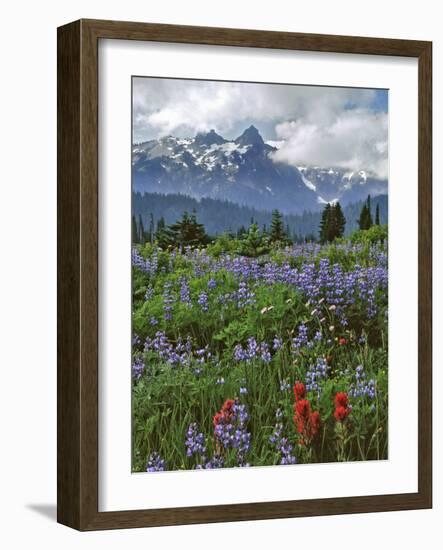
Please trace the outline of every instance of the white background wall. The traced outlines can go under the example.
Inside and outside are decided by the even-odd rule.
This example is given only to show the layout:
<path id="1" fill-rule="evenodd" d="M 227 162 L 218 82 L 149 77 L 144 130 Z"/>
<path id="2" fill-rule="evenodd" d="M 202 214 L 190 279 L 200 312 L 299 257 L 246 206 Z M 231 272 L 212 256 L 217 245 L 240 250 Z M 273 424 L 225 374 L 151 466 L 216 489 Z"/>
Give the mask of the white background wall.
<path id="1" fill-rule="evenodd" d="M 0 299 L 0 370 L 2 377 L 0 388 L 0 514 L 1 520 L 0 540 L 4 548 L 96 548 L 100 543 L 109 549 L 127 547 L 165 548 L 174 545 L 181 548 L 267 548 L 271 546 L 320 548 L 346 547 L 359 549 L 437 547 L 443 518 L 441 471 L 443 444 L 441 387 L 442 321 L 442 215 L 442 152 L 443 43 L 439 2 L 430 0 L 394 2 L 375 0 L 360 2 L 348 0 L 274 1 L 228 0 L 213 2 L 196 0 L 155 2 L 79 0 L 68 3 L 39 0 L 4 4 L 2 9 L 0 110 L 1 168 L 0 234 L 1 238 Z M 81 534 L 55 524 L 56 481 L 56 88 L 56 27 L 81 17 L 293 31 L 434 40 L 434 279 L 435 283 L 434 348 L 434 510 L 393 513 L 178 527 Z M 404 432 L 408 437 L 408 421 L 405 417 Z"/>

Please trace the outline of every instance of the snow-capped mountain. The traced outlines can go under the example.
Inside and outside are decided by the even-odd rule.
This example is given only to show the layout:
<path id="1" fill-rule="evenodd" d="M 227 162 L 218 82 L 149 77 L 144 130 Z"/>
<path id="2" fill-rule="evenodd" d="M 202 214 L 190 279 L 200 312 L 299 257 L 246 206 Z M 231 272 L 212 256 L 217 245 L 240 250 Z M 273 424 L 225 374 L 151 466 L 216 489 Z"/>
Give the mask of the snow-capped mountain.
<path id="1" fill-rule="evenodd" d="M 388 190 L 387 180 L 380 180 L 364 170 L 354 171 L 345 170 L 340 168 L 326 168 L 302 166 L 298 166 L 297 168 L 305 184 L 317 194 L 319 203 L 334 202 L 338 200 L 344 204 L 358 201 L 366 198 L 368 194 L 374 196 L 387 194 Z"/>
<path id="2" fill-rule="evenodd" d="M 299 213 L 305 210 L 318 210 L 326 202 L 337 200 L 347 203 L 371 194 L 386 193 L 388 183 L 370 177 L 366 172 L 348 173 L 342 170 L 292 166 L 274 161 L 275 146 L 264 142 L 255 126 L 250 126 L 236 140 L 227 140 L 212 130 L 189 139 L 182 139 L 170 136 L 134 145 L 132 152 L 133 190 L 138 192 L 181 193 L 198 199 L 205 197 L 220 199 L 268 210 L 276 208 L 285 213 Z"/>

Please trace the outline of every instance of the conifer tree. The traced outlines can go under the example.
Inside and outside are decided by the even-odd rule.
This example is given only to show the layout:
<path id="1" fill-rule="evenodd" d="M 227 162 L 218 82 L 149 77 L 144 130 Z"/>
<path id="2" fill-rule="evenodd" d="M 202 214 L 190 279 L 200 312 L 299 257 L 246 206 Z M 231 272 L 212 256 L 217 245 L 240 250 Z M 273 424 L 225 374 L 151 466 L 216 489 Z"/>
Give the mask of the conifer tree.
<path id="1" fill-rule="evenodd" d="M 379 203 L 377 203 L 376 208 L 375 221 L 375 225 L 380 225 L 380 212 Z"/>
<path id="2" fill-rule="evenodd" d="M 286 243 L 288 239 L 287 233 L 284 228 L 283 217 L 281 213 L 276 209 L 272 211 L 272 218 L 270 232 L 270 241 L 274 243 L 280 242 L 281 243 Z"/>
<path id="3" fill-rule="evenodd" d="M 158 232 L 164 230 L 166 226 L 165 220 L 163 216 L 161 216 L 158 221 L 157 223 L 157 227 L 156 231 Z"/>
<path id="4" fill-rule="evenodd" d="M 145 232 L 143 223 L 141 215 L 139 215 L 138 230 L 138 242 L 144 244 L 145 242 Z"/>
<path id="5" fill-rule="evenodd" d="M 165 242 L 166 236 L 166 225 L 165 220 L 163 216 L 161 216 L 158 220 L 156 225 L 155 238 L 158 242 L 159 246 L 163 247 L 164 245 L 167 246 Z"/>
<path id="6" fill-rule="evenodd" d="M 239 239 L 243 238 L 243 237 L 247 232 L 247 231 L 244 225 L 241 225 L 237 231 L 237 238 Z"/>
<path id="7" fill-rule="evenodd" d="M 157 235 L 159 243 L 162 248 L 180 246 L 197 246 L 200 244 L 206 244 L 209 240 L 203 225 L 197 222 L 195 210 L 190 217 L 187 211 L 185 211 L 181 219 L 173 224 L 163 229 L 160 235 Z"/>
<path id="8" fill-rule="evenodd" d="M 287 241 L 288 243 L 292 242 L 291 231 L 289 224 L 286 224 L 286 229 L 285 229 Z"/>
<path id="9" fill-rule="evenodd" d="M 267 238 L 260 234 L 259 228 L 256 223 L 250 224 L 250 226 L 248 231 L 240 242 L 239 253 L 244 256 L 251 257 L 257 257 L 261 255 L 266 254 L 269 250 L 268 242 Z"/>
<path id="10" fill-rule="evenodd" d="M 338 202 L 332 206 L 332 221 L 331 219 L 332 225 L 332 239 L 343 237 L 346 223 L 346 219 L 343 213 L 340 203 Z"/>
<path id="11" fill-rule="evenodd" d="M 373 225 L 373 221 L 371 213 L 371 200 L 369 194 L 365 203 L 362 208 L 358 222 L 360 230 L 367 230 Z"/>
<path id="12" fill-rule="evenodd" d="M 320 243 L 331 242 L 335 239 L 343 236 L 346 223 L 346 220 L 339 202 L 335 204 L 327 204 L 323 211 L 319 229 Z"/>
<path id="13" fill-rule="evenodd" d="M 150 214 L 149 233 L 149 240 L 151 244 L 153 243 L 154 239 L 155 228 L 154 221 L 154 217 L 152 211 Z"/>
<path id="14" fill-rule="evenodd" d="M 138 231 L 137 222 L 135 217 L 133 214 L 132 219 L 132 243 L 134 243 L 134 244 L 138 242 Z"/>
<path id="15" fill-rule="evenodd" d="M 331 221 L 331 204 L 327 203 L 322 213 L 322 215 L 319 230 L 319 238 L 321 243 L 325 243 L 325 242 L 329 241 L 329 228 Z"/>

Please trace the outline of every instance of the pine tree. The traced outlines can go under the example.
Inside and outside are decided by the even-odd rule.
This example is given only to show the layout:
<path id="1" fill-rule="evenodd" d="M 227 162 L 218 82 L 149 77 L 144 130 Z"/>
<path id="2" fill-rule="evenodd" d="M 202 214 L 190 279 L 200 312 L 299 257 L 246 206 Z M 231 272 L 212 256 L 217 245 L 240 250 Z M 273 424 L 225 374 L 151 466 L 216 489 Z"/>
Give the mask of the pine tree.
<path id="1" fill-rule="evenodd" d="M 368 229 L 368 215 L 367 204 L 365 203 L 362 208 L 360 214 L 358 221 L 359 229 L 362 230 Z"/>
<path id="2" fill-rule="evenodd" d="M 181 246 L 197 246 L 201 244 L 206 244 L 209 240 L 203 225 L 197 222 L 195 210 L 191 216 L 185 211 L 181 219 L 173 224 L 163 229 L 160 235 L 157 235 L 159 243 L 162 248 Z"/>
<path id="3" fill-rule="evenodd" d="M 375 221 L 375 225 L 380 225 L 380 212 L 379 203 L 377 203 L 376 208 Z"/>
<path id="4" fill-rule="evenodd" d="M 248 232 L 240 242 L 239 253 L 244 256 L 251 257 L 257 257 L 261 255 L 266 254 L 269 250 L 268 242 L 267 238 L 260 234 L 259 228 L 256 223 L 250 225 Z"/>
<path id="5" fill-rule="evenodd" d="M 158 242 L 159 246 L 163 248 L 168 246 L 167 242 L 166 229 L 166 225 L 165 220 L 163 216 L 161 216 L 157 222 L 155 237 Z"/>
<path id="6" fill-rule="evenodd" d="M 325 242 L 329 241 L 329 228 L 331 221 L 331 204 L 327 203 L 322 213 L 322 215 L 319 230 L 319 238 L 321 243 L 325 243 Z"/>
<path id="7" fill-rule="evenodd" d="M 371 199 L 369 194 L 365 203 L 362 208 L 358 222 L 359 228 L 361 230 L 367 230 L 373 225 L 373 221 L 371 213 Z"/>
<path id="8" fill-rule="evenodd" d="M 139 215 L 138 230 L 138 242 L 144 244 L 145 242 L 145 232 L 143 223 L 141 215 Z"/>
<path id="9" fill-rule="evenodd" d="M 292 242 L 291 231 L 289 224 L 287 222 L 286 227 L 286 229 L 285 229 L 287 241 L 288 244 Z"/>
<path id="10" fill-rule="evenodd" d="M 272 210 L 272 218 L 270 232 L 270 241 L 274 243 L 286 243 L 288 239 L 284 228 L 283 217 L 281 213 L 277 210 Z"/>
<path id="11" fill-rule="evenodd" d="M 323 211 L 319 229 L 320 243 L 331 242 L 335 239 L 343 236 L 346 223 L 346 218 L 338 201 L 337 203 L 332 205 L 328 203 L 325 207 Z"/>
<path id="12" fill-rule="evenodd" d="M 369 216 L 368 220 L 370 225 L 369 224 L 370 228 L 373 224 L 373 222 L 371 210 L 371 199 L 370 195 L 368 195 L 367 200 L 367 206 L 369 214 Z"/>
<path id="13" fill-rule="evenodd" d="M 138 231 L 137 222 L 135 217 L 133 214 L 132 219 L 132 242 L 135 243 L 133 244 L 138 243 Z"/>
<path id="14" fill-rule="evenodd" d="M 165 229 L 166 225 L 165 220 L 163 216 L 161 216 L 158 221 L 157 223 L 157 227 L 156 231 L 157 233 L 162 231 Z"/>
<path id="15" fill-rule="evenodd" d="M 155 233 L 154 217 L 152 211 L 150 214 L 149 233 L 149 240 L 151 244 L 153 243 L 154 239 L 154 231 Z"/>
<path id="16" fill-rule="evenodd" d="M 346 219 L 343 213 L 341 206 L 338 201 L 332 208 L 332 221 L 331 219 L 332 226 L 331 231 L 332 235 L 332 239 L 343 237 L 346 223 Z"/>
<path id="17" fill-rule="evenodd" d="M 241 225 L 237 231 L 237 238 L 239 239 L 243 238 L 247 231 L 244 225 Z"/>

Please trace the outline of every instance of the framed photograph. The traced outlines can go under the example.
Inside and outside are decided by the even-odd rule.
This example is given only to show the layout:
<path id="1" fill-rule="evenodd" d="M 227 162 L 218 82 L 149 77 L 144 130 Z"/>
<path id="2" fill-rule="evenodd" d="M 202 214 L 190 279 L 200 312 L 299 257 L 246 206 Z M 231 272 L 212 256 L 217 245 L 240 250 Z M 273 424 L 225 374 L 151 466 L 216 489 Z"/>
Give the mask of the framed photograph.
<path id="1" fill-rule="evenodd" d="M 431 42 L 88 20 L 81 20 L 58 28 L 58 522 L 80 530 L 90 530 L 430 508 L 432 504 L 432 384 L 431 361 L 432 51 Z"/>

